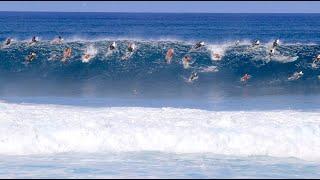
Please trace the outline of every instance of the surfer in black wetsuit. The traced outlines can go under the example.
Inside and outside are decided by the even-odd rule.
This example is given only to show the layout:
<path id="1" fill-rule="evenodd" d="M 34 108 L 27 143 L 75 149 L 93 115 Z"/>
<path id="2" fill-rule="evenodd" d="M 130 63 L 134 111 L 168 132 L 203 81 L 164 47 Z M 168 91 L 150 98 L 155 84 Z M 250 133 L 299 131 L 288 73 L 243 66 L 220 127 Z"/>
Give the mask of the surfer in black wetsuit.
<path id="1" fill-rule="evenodd" d="M 273 49 L 270 49 L 269 54 L 270 57 L 273 56 L 275 52 L 275 48 L 271 48 Z"/>
<path id="2" fill-rule="evenodd" d="M 272 47 L 274 48 L 278 46 L 279 46 L 279 44 L 280 40 L 278 39 L 274 41 Z"/>
<path id="3" fill-rule="evenodd" d="M 194 46 L 194 47 L 192 48 L 197 49 L 204 46 L 205 45 L 203 41 L 199 41 L 201 42 L 197 42 Z"/>
<path id="4" fill-rule="evenodd" d="M 116 43 L 114 42 L 109 46 L 109 50 L 115 50 L 116 46 Z"/>
<path id="5" fill-rule="evenodd" d="M 189 78 L 189 82 L 191 82 L 197 79 L 198 79 L 198 74 L 196 72 L 192 72 Z"/>
<path id="6" fill-rule="evenodd" d="M 31 54 L 27 56 L 26 61 L 29 62 L 33 61 L 36 57 L 36 53 L 34 52 L 31 53 Z"/>
<path id="7" fill-rule="evenodd" d="M 37 38 L 35 37 L 37 36 L 33 36 L 31 42 L 28 44 L 33 44 L 38 42 Z"/>
<path id="8" fill-rule="evenodd" d="M 10 39 L 12 38 L 8 38 L 5 42 L 6 47 L 7 46 L 10 45 L 12 40 Z"/>
<path id="9" fill-rule="evenodd" d="M 135 48 L 135 44 L 134 43 L 130 43 L 128 49 L 128 50 L 131 54 L 133 52 Z"/>
<path id="10" fill-rule="evenodd" d="M 252 46 L 255 46 L 253 47 L 258 46 L 260 45 L 260 41 L 259 40 L 255 40 L 252 44 Z"/>

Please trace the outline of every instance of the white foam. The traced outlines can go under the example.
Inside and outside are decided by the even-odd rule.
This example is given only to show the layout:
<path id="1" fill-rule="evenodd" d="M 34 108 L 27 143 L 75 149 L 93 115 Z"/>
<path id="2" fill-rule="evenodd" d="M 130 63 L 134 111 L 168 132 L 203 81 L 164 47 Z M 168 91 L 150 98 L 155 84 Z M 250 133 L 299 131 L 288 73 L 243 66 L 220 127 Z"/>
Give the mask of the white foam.
<path id="1" fill-rule="evenodd" d="M 93 58 L 95 57 L 98 52 L 98 51 L 93 45 L 89 45 L 85 50 L 85 55 L 89 55 L 89 58 L 84 58 L 83 56 L 82 61 L 82 62 L 87 63 Z"/>
<path id="2" fill-rule="evenodd" d="M 258 155 L 266 155 L 278 157 L 295 157 L 310 160 L 320 160 L 320 112 L 307 112 L 286 110 L 282 111 L 225 111 L 215 112 L 203 110 L 191 109 L 163 108 L 123 107 L 96 108 L 56 105 L 16 104 L 11 104 L 0 102 L 0 154 L 11 155 L 44 154 L 66 152 L 148 151 L 160 151 L 182 153 L 198 153 L 207 152 L 226 155 L 237 155 L 241 156 Z"/>
<path id="3" fill-rule="evenodd" d="M 211 44 L 212 45 L 208 45 L 208 50 L 210 51 L 211 59 L 214 61 L 220 61 L 225 54 L 226 49 L 231 45 L 227 44 L 223 44 L 219 45 Z M 218 56 L 215 56 L 216 55 Z"/>

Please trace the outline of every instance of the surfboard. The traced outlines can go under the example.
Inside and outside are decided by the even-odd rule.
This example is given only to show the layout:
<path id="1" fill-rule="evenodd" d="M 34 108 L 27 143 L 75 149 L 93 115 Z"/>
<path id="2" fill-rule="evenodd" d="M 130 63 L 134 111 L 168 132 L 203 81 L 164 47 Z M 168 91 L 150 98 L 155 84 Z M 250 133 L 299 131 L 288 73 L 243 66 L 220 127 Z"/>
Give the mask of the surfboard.
<path id="1" fill-rule="evenodd" d="M 122 58 L 122 60 L 128 60 L 133 54 L 133 52 L 126 52 L 126 53 Z"/>

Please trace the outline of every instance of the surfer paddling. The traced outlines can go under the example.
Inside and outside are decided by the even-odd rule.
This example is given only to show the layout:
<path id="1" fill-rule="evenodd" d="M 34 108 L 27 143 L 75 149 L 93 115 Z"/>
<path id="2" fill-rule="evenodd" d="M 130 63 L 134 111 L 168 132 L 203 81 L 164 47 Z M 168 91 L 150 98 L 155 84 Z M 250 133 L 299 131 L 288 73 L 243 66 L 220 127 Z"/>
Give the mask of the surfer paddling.
<path id="1" fill-rule="evenodd" d="M 188 80 L 189 82 L 193 82 L 193 81 L 198 79 L 198 74 L 196 72 L 192 72 Z"/>
<path id="2" fill-rule="evenodd" d="M 300 72 L 296 72 L 291 76 L 287 79 L 291 81 L 293 80 L 297 80 L 302 77 L 304 73 L 301 71 Z"/>
<path id="3" fill-rule="evenodd" d="M 243 77 L 241 77 L 240 81 L 243 82 L 247 82 L 251 77 L 252 76 L 246 73 Z"/>
<path id="4" fill-rule="evenodd" d="M 127 60 L 133 55 L 135 48 L 136 50 L 136 45 L 134 43 L 130 43 L 127 49 L 127 50 L 126 54 L 122 57 L 122 60 Z"/>
<path id="5" fill-rule="evenodd" d="M 169 50 L 167 51 L 165 59 L 167 64 L 170 64 L 174 54 L 174 49 L 173 48 L 169 48 L 171 49 L 167 49 Z"/>
<path id="6" fill-rule="evenodd" d="M 206 45 L 205 44 L 203 41 L 199 41 L 201 42 L 197 42 L 193 47 L 193 49 L 198 49 Z"/>
<path id="7" fill-rule="evenodd" d="M 67 59 L 71 57 L 72 51 L 73 50 L 69 47 L 65 49 L 63 53 L 63 57 L 61 61 L 64 62 L 66 62 Z"/>
<path id="8" fill-rule="evenodd" d="M 187 55 L 183 57 L 185 58 L 182 59 L 183 66 L 185 70 L 186 69 L 190 67 L 191 57 Z"/>
<path id="9" fill-rule="evenodd" d="M 28 62 L 28 63 L 33 61 L 36 57 L 36 53 L 34 52 L 30 53 L 26 58 L 26 62 Z"/>

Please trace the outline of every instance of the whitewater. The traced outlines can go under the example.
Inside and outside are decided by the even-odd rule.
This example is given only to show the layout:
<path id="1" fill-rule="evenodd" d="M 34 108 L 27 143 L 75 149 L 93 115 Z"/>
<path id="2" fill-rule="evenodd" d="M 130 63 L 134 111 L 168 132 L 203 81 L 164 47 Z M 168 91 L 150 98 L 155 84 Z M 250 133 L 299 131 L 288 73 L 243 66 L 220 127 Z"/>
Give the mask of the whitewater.
<path id="1" fill-rule="evenodd" d="M 14 104 L 1 102 L 0 106 L 1 110 L 0 115 L 1 123 L 0 154 L 11 155 L 48 154 L 74 152 L 115 152 L 138 151 L 153 151 L 183 153 L 211 153 L 224 155 L 255 156 L 292 157 L 308 160 L 320 160 L 319 152 L 320 148 L 320 125 L 319 118 L 320 112 L 306 112 L 285 110 L 281 111 L 221 111 L 215 112 L 196 109 L 183 109 L 166 107 L 160 108 L 126 107 L 94 108 L 57 105 Z"/>

